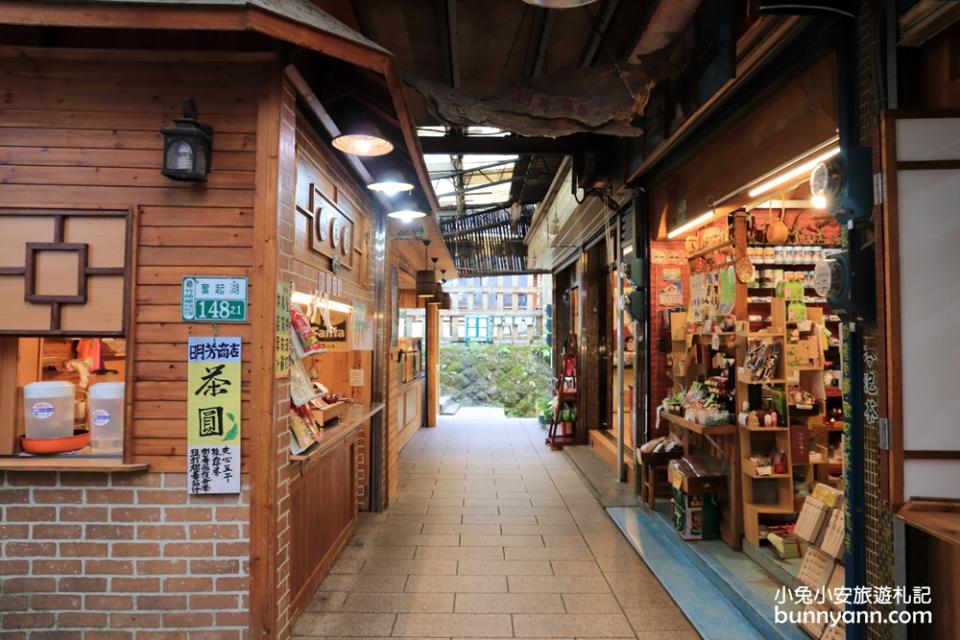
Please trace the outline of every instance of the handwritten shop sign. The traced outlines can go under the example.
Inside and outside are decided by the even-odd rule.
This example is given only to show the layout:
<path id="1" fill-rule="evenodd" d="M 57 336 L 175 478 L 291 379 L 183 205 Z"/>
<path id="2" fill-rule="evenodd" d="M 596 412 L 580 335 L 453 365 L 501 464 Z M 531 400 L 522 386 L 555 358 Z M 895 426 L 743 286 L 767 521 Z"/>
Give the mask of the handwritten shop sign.
<path id="1" fill-rule="evenodd" d="M 187 276 L 182 278 L 181 303 L 181 319 L 186 322 L 203 322 L 216 323 L 247 322 L 248 296 L 247 277 Z"/>
<path id="2" fill-rule="evenodd" d="M 188 437 L 187 483 L 190 494 L 219 494 L 240 493 L 241 434 L 241 337 L 189 337 L 188 342 L 187 429 Z"/>

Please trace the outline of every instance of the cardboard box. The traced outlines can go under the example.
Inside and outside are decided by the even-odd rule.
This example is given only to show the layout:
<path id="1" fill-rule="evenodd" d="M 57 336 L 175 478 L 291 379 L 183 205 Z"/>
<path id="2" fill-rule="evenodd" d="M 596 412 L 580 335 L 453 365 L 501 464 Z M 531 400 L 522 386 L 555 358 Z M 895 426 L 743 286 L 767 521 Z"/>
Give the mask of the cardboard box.
<path id="1" fill-rule="evenodd" d="M 671 461 L 668 467 L 668 480 L 672 486 L 686 494 L 695 495 L 706 493 L 716 493 L 722 491 L 726 485 L 726 476 L 721 474 L 697 475 L 683 457 Z"/>
<path id="2" fill-rule="evenodd" d="M 818 483 L 814 488 L 812 496 L 829 507 L 833 508 L 838 507 L 843 498 L 843 493 L 840 491 L 822 483 Z"/>
<path id="3" fill-rule="evenodd" d="M 785 534 L 769 533 L 766 538 L 771 544 L 775 552 L 779 558 L 784 559 L 799 558 L 805 554 L 807 546 L 800 538 L 792 534 Z"/>
<path id="4" fill-rule="evenodd" d="M 686 540 L 714 539 L 719 536 L 719 507 L 713 494 L 687 495 L 674 488 L 672 501 L 673 515 L 673 524 L 680 537 Z"/>

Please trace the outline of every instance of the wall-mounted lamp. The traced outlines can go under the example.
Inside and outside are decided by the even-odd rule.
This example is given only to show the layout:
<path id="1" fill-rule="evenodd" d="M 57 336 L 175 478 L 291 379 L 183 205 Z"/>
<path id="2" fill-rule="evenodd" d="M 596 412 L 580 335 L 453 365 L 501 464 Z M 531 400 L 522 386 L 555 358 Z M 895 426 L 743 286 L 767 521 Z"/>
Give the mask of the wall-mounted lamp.
<path id="1" fill-rule="evenodd" d="M 331 143 L 333 147 L 345 153 L 359 156 L 370 157 L 386 155 L 394 149 L 393 144 L 383 136 L 379 129 L 371 122 L 364 120 L 356 119 L 344 125 L 340 134 L 332 139 Z"/>
<path id="2" fill-rule="evenodd" d="M 414 185 L 408 182 L 404 176 L 398 172 L 394 171 L 386 171 L 377 175 L 374 181 L 368 184 L 367 188 L 373 191 L 382 193 L 391 197 L 400 193 L 413 191 Z"/>
<path id="3" fill-rule="evenodd" d="M 161 129 L 164 140 L 162 174 L 172 179 L 184 181 L 206 181 L 211 166 L 213 127 L 197 120 L 196 104 L 193 98 L 184 98 L 182 107 L 183 118 L 175 118 L 173 127 Z"/>

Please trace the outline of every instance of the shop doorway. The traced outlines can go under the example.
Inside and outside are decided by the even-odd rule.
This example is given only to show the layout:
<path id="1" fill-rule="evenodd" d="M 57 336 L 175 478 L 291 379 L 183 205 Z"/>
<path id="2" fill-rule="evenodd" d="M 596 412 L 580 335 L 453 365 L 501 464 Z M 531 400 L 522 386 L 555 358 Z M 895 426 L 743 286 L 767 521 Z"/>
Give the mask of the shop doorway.
<path id="1" fill-rule="evenodd" d="M 500 411 L 499 416 L 509 418 L 538 418 L 549 415 L 551 392 L 551 349 L 548 316 L 551 311 L 552 278 L 546 274 L 519 273 L 492 277 L 466 277 L 447 283 L 444 288 L 451 296 L 451 308 L 440 312 L 440 355 L 439 359 L 440 413 L 448 419 L 457 417 L 462 411 L 476 409 Z"/>

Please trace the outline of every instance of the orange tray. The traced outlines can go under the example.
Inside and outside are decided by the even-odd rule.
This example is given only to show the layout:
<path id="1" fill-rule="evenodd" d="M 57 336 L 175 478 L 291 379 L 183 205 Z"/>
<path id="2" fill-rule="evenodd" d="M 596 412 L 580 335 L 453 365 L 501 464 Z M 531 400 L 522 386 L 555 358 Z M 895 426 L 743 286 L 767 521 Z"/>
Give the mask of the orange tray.
<path id="1" fill-rule="evenodd" d="M 89 445 L 90 439 L 90 432 L 86 430 L 75 430 L 74 435 L 62 438 L 37 438 L 31 439 L 21 435 L 21 446 L 23 451 L 35 455 L 50 455 L 77 451 Z"/>

